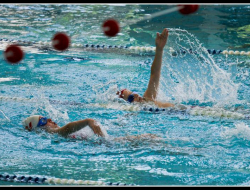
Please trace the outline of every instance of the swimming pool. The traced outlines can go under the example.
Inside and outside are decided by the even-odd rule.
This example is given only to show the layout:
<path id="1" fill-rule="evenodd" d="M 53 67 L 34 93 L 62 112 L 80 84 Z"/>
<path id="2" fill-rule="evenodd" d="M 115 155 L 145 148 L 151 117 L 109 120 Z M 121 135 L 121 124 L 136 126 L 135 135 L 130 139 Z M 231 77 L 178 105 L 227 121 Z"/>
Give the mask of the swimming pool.
<path id="1" fill-rule="evenodd" d="M 230 118 L 208 114 L 189 114 L 161 112 L 155 113 L 133 109 L 126 103 L 118 101 L 115 95 L 117 89 L 126 88 L 137 91 L 141 95 L 146 89 L 153 57 L 152 55 L 143 53 L 123 54 L 118 51 L 103 53 L 95 51 L 71 51 L 60 53 L 29 48 L 25 52 L 25 58 L 17 65 L 11 65 L 4 61 L 1 45 L 0 104 L 0 174 L 81 180 L 89 180 L 107 182 L 118 182 L 139 185 L 230 185 L 249 186 L 249 177 L 250 131 L 248 119 Z M 169 8 L 169 5 L 103 4 L 98 5 L 64 4 L 27 4 L 23 5 L 1 4 L 0 9 L 2 13 L 0 17 L 0 32 L 1 38 L 32 41 L 50 41 L 55 32 L 64 31 L 71 37 L 72 43 L 154 47 L 155 32 L 161 32 L 165 26 L 169 31 L 169 39 L 164 55 L 159 99 L 189 106 L 199 106 L 211 109 L 215 114 L 224 110 L 249 116 L 249 56 L 233 55 L 210 55 L 206 49 L 248 51 L 248 21 L 245 16 L 249 11 L 249 5 L 200 5 L 199 11 L 193 15 L 185 16 L 176 12 L 122 28 L 118 36 L 110 39 L 102 34 L 101 25 L 105 19 L 112 17 L 125 24 L 128 19 L 140 19 L 145 15 Z M 99 121 L 109 134 L 109 138 L 104 143 L 98 138 L 87 141 L 63 139 L 55 135 L 29 133 L 23 129 L 21 121 L 32 114 L 41 114 L 52 118 L 61 126 L 69 122 L 86 118 L 93 118 Z M 113 142 L 112 138 L 129 135 L 138 135 L 150 133 L 163 137 L 164 141 Z M 175 56 L 170 52 L 170 47 L 174 50 L 196 50 L 197 54 L 187 53 L 179 53 Z M 0 185 L 28 185 L 24 183 L 15 183 L 7 181 L 0 181 Z M 84 59 L 67 59 L 67 57 L 80 57 Z"/>

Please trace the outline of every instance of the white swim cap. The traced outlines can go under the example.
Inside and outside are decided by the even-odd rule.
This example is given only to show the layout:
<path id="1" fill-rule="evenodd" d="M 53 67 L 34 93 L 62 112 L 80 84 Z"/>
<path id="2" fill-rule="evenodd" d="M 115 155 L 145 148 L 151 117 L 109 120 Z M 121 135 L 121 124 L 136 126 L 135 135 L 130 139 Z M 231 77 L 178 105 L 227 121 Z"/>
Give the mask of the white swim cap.
<path id="1" fill-rule="evenodd" d="M 28 128 L 29 130 L 33 130 L 37 127 L 39 120 L 40 115 L 34 115 L 32 116 L 31 116 L 27 118 L 23 121 L 23 126 Z"/>

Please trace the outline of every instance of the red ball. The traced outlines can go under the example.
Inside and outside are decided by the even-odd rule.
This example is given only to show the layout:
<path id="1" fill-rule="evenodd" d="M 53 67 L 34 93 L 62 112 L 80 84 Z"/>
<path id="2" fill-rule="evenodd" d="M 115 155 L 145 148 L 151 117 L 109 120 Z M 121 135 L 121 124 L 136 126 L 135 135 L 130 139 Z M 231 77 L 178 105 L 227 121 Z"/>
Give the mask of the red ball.
<path id="1" fill-rule="evenodd" d="M 4 56 L 7 62 L 8 61 L 10 63 L 15 64 L 19 62 L 23 59 L 24 55 L 24 54 L 20 47 L 16 45 L 9 45 L 4 52 Z"/>
<path id="2" fill-rule="evenodd" d="M 66 50 L 69 46 L 70 42 L 70 39 L 65 33 L 61 32 L 57 32 L 59 33 L 55 34 L 52 40 L 52 45 L 54 48 L 55 49 L 61 51 L 62 51 Z"/>
<path id="3" fill-rule="evenodd" d="M 105 21 L 102 26 L 103 30 L 105 34 L 106 35 L 110 37 L 113 37 L 117 35 L 117 34 L 120 30 L 119 24 L 116 20 L 112 19 L 109 19 Z"/>
<path id="4" fill-rule="evenodd" d="M 193 13 L 197 11 L 199 7 L 199 5 L 177 5 L 180 6 L 184 6 L 184 8 L 180 9 L 179 10 L 180 13 L 185 15 Z"/>

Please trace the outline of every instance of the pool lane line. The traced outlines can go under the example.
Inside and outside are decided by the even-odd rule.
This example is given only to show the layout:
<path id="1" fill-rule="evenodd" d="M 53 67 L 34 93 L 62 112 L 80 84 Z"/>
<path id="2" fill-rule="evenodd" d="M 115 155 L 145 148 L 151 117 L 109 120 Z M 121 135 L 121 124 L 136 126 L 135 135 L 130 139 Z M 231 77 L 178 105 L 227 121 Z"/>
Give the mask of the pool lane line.
<path id="1" fill-rule="evenodd" d="M 40 177 L 24 176 L 20 176 L 4 174 L 0 174 L 0 180 L 3 181 L 13 182 L 30 184 L 33 185 L 40 185 L 44 184 L 51 185 L 85 185 L 104 186 L 135 186 L 135 184 L 118 183 L 106 182 L 101 181 L 85 180 L 63 179 L 65 178 L 52 178 Z"/>
<path id="2" fill-rule="evenodd" d="M 146 112 L 153 113 L 166 113 L 170 115 L 177 114 L 189 115 L 196 116 L 205 116 L 219 118 L 223 118 L 244 120 L 248 120 L 250 119 L 250 115 L 246 115 L 239 113 L 231 111 L 228 111 L 221 108 L 202 107 L 196 106 L 192 106 L 186 110 L 170 108 L 160 108 L 148 106 L 130 105 L 131 104 L 126 105 L 116 104 L 104 104 L 96 103 L 88 104 L 79 102 L 69 101 L 64 101 L 54 100 L 48 99 L 49 103 L 54 104 L 66 105 L 75 106 L 81 106 L 87 108 L 94 108 L 92 107 L 101 108 L 114 109 L 118 110 L 129 111 Z M 38 100 L 34 99 L 25 98 L 13 97 L 8 97 L 0 96 L 0 100 L 10 100 L 24 102 L 35 102 Z"/>
<path id="3" fill-rule="evenodd" d="M 115 45 L 91 44 L 86 44 L 72 43 L 69 49 L 72 48 L 79 48 L 90 51 L 98 51 L 98 50 L 102 51 L 109 50 L 124 50 L 135 53 L 154 53 L 156 49 L 155 47 L 139 46 L 124 46 L 120 45 L 120 46 Z M 0 41 L 4 42 L 17 44 L 21 46 L 31 46 L 36 45 L 41 46 L 41 49 L 52 48 L 52 42 L 45 42 L 41 41 L 35 42 L 36 41 L 16 40 L 10 40 L 5 38 L 1 38 Z M 247 51 L 243 51 L 223 50 L 207 49 L 208 53 L 213 55 L 217 54 L 232 55 L 246 55 L 250 56 L 250 51 L 246 52 Z M 170 53 L 171 51 L 172 55 L 176 55 L 178 53 L 183 53 L 181 54 L 190 53 L 196 53 L 196 51 L 191 49 L 185 50 L 184 49 L 174 50 L 170 47 Z"/>

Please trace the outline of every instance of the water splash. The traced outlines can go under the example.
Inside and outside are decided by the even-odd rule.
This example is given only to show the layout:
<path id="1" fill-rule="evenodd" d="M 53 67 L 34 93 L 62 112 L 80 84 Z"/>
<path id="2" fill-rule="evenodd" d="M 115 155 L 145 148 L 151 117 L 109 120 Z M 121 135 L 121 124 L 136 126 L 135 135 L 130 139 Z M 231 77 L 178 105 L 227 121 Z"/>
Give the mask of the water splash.
<path id="1" fill-rule="evenodd" d="M 191 99 L 202 103 L 211 102 L 215 105 L 220 106 L 224 106 L 230 104 L 234 104 L 238 101 L 237 96 L 237 92 L 239 85 L 234 83 L 231 79 L 231 74 L 220 68 L 216 64 L 211 54 L 208 54 L 207 49 L 199 41 L 196 37 L 185 30 L 179 29 L 169 29 L 169 37 L 167 46 L 164 53 L 160 88 L 161 90 L 161 98 L 164 99 L 170 97 L 177 102 L 190 102 Z M 180 51 L 180 50 L 186 51 L 184 53 Z M 175 54 L 172 54 L 174 50 Z"/>
<path id="2" fill-rule="evenodd" d="M 222 133 L 222 137 L 227 138 L 227 139 L 234 138 L 241 139 L 249 141 L 250 139 L 250 130 L 249 126 L 246 123 L 242 122 L 238 122 L 240 123 L 235 123 L 235 128 L 230 128 L 226 127 L 224 132 Z"/>
<path id="3" fill-rule="evenodd" d="M 42 115 L 46 117 L 50 118 L 54 121 L 61 121 L 57 124 L 63 124 L 64 126 L 64 123 L 69 121 L 69 117 L 67 111 L 67 109 L 63 110 L 61 108 L 57 108 L 50 103 L 49 98 L 48 98 L 41 92 L 42 93 L 38 93 L 37 98 L 36 96 L 30 99 L 32 103 L 33 101 L 32 99 L 36 100 L 33 102 L 35 102 L 33 106 L 35 107 L 30 115 Z"/>

